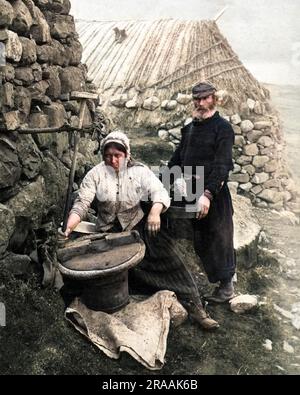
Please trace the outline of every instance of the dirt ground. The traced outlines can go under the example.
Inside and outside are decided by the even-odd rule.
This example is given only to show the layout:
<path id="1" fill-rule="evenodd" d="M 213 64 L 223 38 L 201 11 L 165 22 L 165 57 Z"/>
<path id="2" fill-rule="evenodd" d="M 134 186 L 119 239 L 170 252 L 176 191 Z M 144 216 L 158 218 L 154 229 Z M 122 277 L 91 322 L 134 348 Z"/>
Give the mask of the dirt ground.
<path id="1" fill-rule="evenodd" d="M 7 317 L 6 327 L 0 327 L 0 374 L 34 374 L 43 375 L 94 374 L 98 375 L 111 374 L 115 375 L 126 374 L 156 374 L 231 375 L 300 374 L 300 356 L 299 333 L 291 324 L 289 320 L 283 317 L 275 310 L 274 305 L 287 309 L 292 302 L 299 301 L 299 291 L 295 277 L 287 276 L 287 268 L 283 267 L 284 260 L 273 259 L 271 254 L 261 253 L 258 266 L 245 270 L 241 262 L 238 269 L 237 292 L 256 294 L 262 304 L 253 312 L 241 316 L 230 311 L 228 305 L 208 306 L 209 313 L 220 322 L 221 326 L 215 333 L 205 332 L 195 325 L 187 321 L 178 328 L 171 328 L 168 339 L 166 362 L 162 370 L 154 372 L 149 371 L 124 352 L 119 360 L 109 359 L 71 327 L 63 318 L 64 304 L 59 294 L 52 290 L 41 288 L 38 274 L 27 280 L 15 278 L 5 271 L 0 271 L 0 300 L 5 302 Z M 257 216 L 264 225 L 266 235 L 269 239 L 268 249 L 280 248 L 281 254 L 295 260 L 299 268 L 297 237 L 300 227 L 287 224 L 283 227 L 276 215 L 263 210 L 257 210 Z M 199 287 L 203 293 L 211 289 L 200 269 L 196 275 Z M 273 343 L 273 351 L 267 351 L 262 345 L 269 338 Z M 284 351 L 284 340 L 294 348 L 294 353 Z"/>

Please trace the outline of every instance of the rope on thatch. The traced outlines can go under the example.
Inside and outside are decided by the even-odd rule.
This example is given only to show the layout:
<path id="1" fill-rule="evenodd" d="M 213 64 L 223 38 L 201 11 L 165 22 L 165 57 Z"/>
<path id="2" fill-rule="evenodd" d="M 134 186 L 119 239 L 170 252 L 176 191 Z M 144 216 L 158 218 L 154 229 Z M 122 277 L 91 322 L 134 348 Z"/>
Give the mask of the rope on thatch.
<path id="1" fill-rule="evenodd" d="M 175 83 L 180 80 L 184 78 L 185 79 L 195 73 L 199 73 L 200 71 L 210 67 L 215 66 L 232 61 L 234 61 L 237 57 L 236 55 L 232 57 L 222 60 L 217 60 L 219 61 L 209 63 L 201 66 L 195 69 L 190 71 L 191 72 L 187 73 L 182 76 L 175 79 L 166 84 L 159 86 L 159 88 L 165 88 L 169 86 L 171 85 L 169 84 Z M 147 88 L 151 88 L 155 85 L 151 84 L 152 85 Z M 229 70 L 231 69 L 227 69 L 224 71 Z M 238 68 L 240 67 L 239 65 Z"/>
<path id="2" fill-rule="evenodd" d="M 187 67 L 188 69 L 191 65 L 191 63 L 197 60 L 201 57 L 206 53 L 210 51 L 214 48 L 222 44 L 222 41 L 220 41 L 203 50 L 195 55 L 187 62 L 173 71 L 172 73 L 156 81 L 147 87 L 147 88 L 151 88 L 157 85 L 166 80 L 171 78 L 179 72 L 183 70 Z M 177 79 L 173 79 L 174 82 Z M 165 86 L 167 86 L 171 83 L 170 81 L 170 83 Z"/>

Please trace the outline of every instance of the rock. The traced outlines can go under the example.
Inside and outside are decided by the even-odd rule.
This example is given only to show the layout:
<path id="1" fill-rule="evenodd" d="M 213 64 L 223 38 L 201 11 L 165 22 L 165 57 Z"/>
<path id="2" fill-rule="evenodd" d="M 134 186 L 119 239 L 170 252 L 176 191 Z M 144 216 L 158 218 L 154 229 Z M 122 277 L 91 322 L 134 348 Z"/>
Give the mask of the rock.
<path id="1" fill-rule="evenodd" d="M 242 121 L 239 115 L 240 114 L 235 114 L 231 116 L 231 123 L 234 125 L 239 125 Z"/>
<path id="2" fill-rule="evenodd" d="M 268 351 L 272 351 L 272 341 L 268 339 L 266 339 L 264 344 L 263 345 L 264 348 Z"/>
<path id="3" fill-rule="evenodd" d="M 247 104 L 248 103 L 243 102 L 242 104 L 241 102 L 240 109 L 240 115 L 243 120 L 244 118 L 244 120 L 249 118 L 250 114 L 250 110 Z"/>
<path id="4" fill-rule="evenodd" d="M 187 118 L 184 122 L 184 126 L 185 126 L 191 123 L 193 119 L 191 117 Z"/>
<path id="5" fill-rule="evenodd" d="M 269 163 L 269 157 L 267 156 L 255 156 L 252 163 L 256 168 L 260 168 L 264 167 L 264 166 L 268 161 Z"/>
<path id="6" fill-rule="evenodd" d="M 7 130 L 15 130 L 20 127 L 20 115 L 19 111 L 11 111 L 3 114 L 3 116 Z"/>
<path id="7" fill-rule="evenodd" d="M 228 91 L 224 90 L 218 90 L 215 94 L 216 97 L 218 102 L 218 105 L 222 107 L 226 105 L 230 99 L 230 95 L 229 95 Z M 230 121 L 230 119 L 227 120 Z"/>
<path id="8" fill-rule="evenodd" d="M 238 146 L 243 147 L 246 143 L 244 136 L 240 135 L 236 136 L 235 135 L 235 140 L 234 144 Z"/>
<path id="9" fill-rule="evenodd" d="M 71 101 L 65 102 L 63 104 L 64 106 L 66 111 L 70 111 L 73 113 L 71 114 L 79 115 L 80 110 L 80 106 L 78 102 L 74 100 L 69 100 Z"/>
<path id="10" fill-rule="evenodd" d="M 244 120 L 243 122 L 242 120 L 241 126 L 240 124 L 241 128 L 241 129 L 243 133 L 247 133 L 254 129 L 254 127 L 253 123 L 249 120 Z"/>
<path id="11" fill-rule="evenodd" d="M 255 100 L 248 98 L 247 103 L 248 108 L 252 111 L 254 110 L 255 104 L 256 103 Z"/>
<path id="12" fill-rule="evenodd" d="M 269 147 L 273 145 L 274 145 L 274 141 L 269 137 L 267 136 L 264 136 L 260 137 L 257 143 L 265 147 Z"/>
<path id="13" fill-rule="evenodd" d="M 258 101 L 256 101 L 255 104 L 254 109 L 254 113 L 258 115 L 264 115 L 266 111 L 266 109 L 263 103 L 261 103 Z"/>
<path id="14" fill-rule="evenodd" d="M 272 173 L 276 171 L 278 167 L 279 164 L 278 161 L 274 160 L 269 161 L 266 165 L 265 164 L 264 171 L 268 173 Z"/>
<path id="15" fill-rule="evenodd" d="M 158 133 L 159 138 L 165 141 L 168 141 L 169 139 L 169 134 L 167 130 L 159 130 Z"/>
<path id="16" fill-rule="evenodd" d="M 161 103 L 161 107 L 165 110 L 168 111 L 174 111 L 177 106 L 177 101 L 175 100 L 165 100 Z"/>
<path id="17" fill-rule="evenodd" d="M 251 192 L 256 195 L 258 195 L 263 189 L 261 185 L 257 185 L 251 189 Z"/>
<path id="18" fill-rule="evenodd" d="M 14 16 L 14 10 L 10 3 L 8 1 L 4 0 L 0 0 L 0 28 L 5 28 L 10 26 L 13 20 Z"/>
<path id="19" fill-rule="evenodd" d="M 275 210 L 281 211 L 283 208 L 283 198 L 282 200 L 276 203 L 269 203 L 268 206 L 270 209 Z"/>
<path id="20" fill-rule="evenodd" d="M 58 41 L 54 39 L 52 39 L 51 45 L 53 49 L 53 57 L 51 60 L 51 64 L 58 65 L 63 67 L 67 67 L 69 64 L 68 65 L 68 60 L 65 55 L 66 55 L 65 47 Z M 81 70 L 78 65 L 79 70 L 83 73 L 83 70 Z"/>
<path id="21" fill-rule="evenodd" d="M 252 162 L 252 156 L 248 156 L 242 155 L 236 160 L 236 164 L 237 163 L 242 166 L 249 164 Z"/>
<path id="22" fill-rule="evenodd" d="M 42 70 L 41 66 L 37 63 L 35 63 L 31 65 L 32 72 L 34 77 L 34 81 L 37 82 L 42 82 Z"/>
<path id="23" fill-rule="evenodd" d="M 233 123 L 232 127 L 235 134 L 236 135 L 241 135 L 242 133 L 241 129 L 238 125 L 234 125 Z"/>
<path id="24" fill-rule="evenodd" d="M 8 39 L 6 43 L 6 59 L 9 61 L 16 62 L 16 63 L 20 61 L 22 54 L 22 52 L 23 48 L 20 40 L 17 34 L 9 30 L 7 32 L 8 35 Z"/>
<path id="25" fill-rule="evenodd" d="M 181 140 L 181 129 L 179 128 L 174 128 L 169 130 L 169 134 L 173 136 L 175 138 L 179 140 Z"/>
<path id="26" fill-rule="evenodd" d="M 67 115 L 65 109 L 63 105 L 59 103 L 52 103 L 52 104 L 48 106 L 44 106 L 43 110 L 44 112 L 48 117 L 49 126 L 52 127 L 60 127 L 64 125 L 66 121 L 67 117 Z"/>
<path id="27" fill-rule="evenodd" d="M 240 189 L 246 192 L 249 192 L 251 189 L 253 185 L 249 182 L 249 183 L 244 184 L 240 184 L 239 187 Z"/>
<path id="28" fill-rule="evenodd" d="M 60 71 L 61 70 L 60 66 L 51 66 L 47 68 L 48 77 L 47 81 L 48 83 L 48 87 L 45 93 L 48 96 L 52 99 L 56 99 L 60 97 L 61 96 L 61 92 L 62 86 L 61 88 Z"/>
<path id="29" fill-rule="evenodd" d="M 262 132 L 258 130 L 255 130 L 255 129 L 251 131 L 247 134 L 247 140 L 248 138 L 249 142 L 253 143 L 257 142 L 258 139 L 262 136 Z"/>
<path id="30" fill-rule="evenodd" d="M 6 29 L 2 29 L 0 26 L 0 42 L 3 42 L 0 45 L 2 46 L 3 50 L 4 50 L 3 46 L 4 46 L 4 42 L 8 40 L 8 36 L 7 31 Z M 4 62 L 4 51 L 2 53 L 3 55 L 3 64 Z M 1 68 L 3 66 L 2 64 Z"/>
<path id="31" fill-rule="evenodd" d="M 250 178 L 248 174 L 231 174 L 229 178 L 229 180 L 233 182 L 244 183 L 244 184 L 249 182 Z"/>
<path id="32" fill-rule="evenodd" d="M 31 128 L 45 128 L 49 127 L 48 120 L 48 116 L 45 114 L 41 112 L 37 113 L 34 113 L 30 114 L 30 116 L 28 120 L 28 126 Z M 45 135 L 43 134 L 37 134 L 37 136 L 38 140 L 40 136 Z"/>
<path id="33" fill-rule="evenodd" d="M 160 101 L 158 97 L 153 96 L 146 99 L 143 104 L 143 108 L 147 110 L 152 111 L 159 107 L 160 105 Z"/>
<path id="34" fill-rule="evenodd" d="M 21 163 L 22 167 L 22 173 L 29 179 L 33 179 L 37 175 L 38 175 L 40 170 L 42 161 L 42 157 L 38 148 L 31 135 L 20 135 L 18 141 L 17 147 L 19 159 Z"/>
<path id="35" fill-rule="evenodd" d="M 125 108 L 132 109 L 136 109 L 140 107 L 141 105 L 141 99 L 140 99 L 137 97 L 134 98 L 126 102 L 125 106 L 127 107 Z"/>
<path id="36" fill-rule="evenodd" d="M 80 42 L 76 39 L 72 39 L 70 43 L 69 44 L 65 46 L 65 55 L 70 66 L 76 66 L 80 64 L 82 56 L 83 50 L 83 48 Z"/>
<path id="37" fill-rule="evenodd" d="M 85 86 L 83 72 L 79 68 L 72 66 L 68 66 L 70 67 L 66 67 L 60 72 L 61 88 L 61 92 L 62 94 L 69 93 L 73 91 L 80 91 L 84 90 L 84 84 Z"/>
<path id="38" fill-rule="evenodd" d="M 14 107 L 14 85 L 8 82 L 4 84 L 3 83 L 2 96 L 2 105 L 7 107 L 12 108 Z"/>
<path id="39" fill-rule="evenodd" d="M 29 31 L 33 23 L 33 21 L 30 13 L 28 9 L 24 3 L 20 0 L 15 0 L 12 4 L 14 11 L 14 18 L 12 24 L 12 30 L 16 32 L 21 35 L 26 35 Z"/>
<path id="40" fill-rule="evenodd" d="M 258 154 L 259 152 L 258 148 L 256 144 L 251 144 L 244 146 L 243 151 L 243 153 L 247 156 L 254 156 Z"/>
<path id="41" fill-rule="evenodd" d="M 59 159 L 50 153 L 46 152 L 42 168 L 41 173 L 47 181 L 46 182 L 45 187 L 46 193 L 44 198 L 46 207 L 51 207 L 52 205 L 56 205 L 62 208 L 64 205 L 64 200 L 66 195 L 66 191 L 68 186 L 68 176 L 69 172 Z M 84 163 L 86 163 L 86 160 L 83 156 Z M 78 167 L 78 169 L 80 165 L 80 161 Z"/>
<path id="42" fill-rule="evenodd" d="M 278 202 L 283 200 L 282 194 L 279 192 L 269 189 L 264 189 L 258 196 L 259 198 L 270 203 L 278 203 Z"/>
<path id="43" fill-rule="evenodd" d="M 267 202 L 256 199 L 255 205 L 260 208 L 267 209 L 269 207 Z"/>
<path id="44" fill-rule="evenodd" d="M 259 121 L 254 123 L 254 129 L 259 130 L 270 128 L 272 127 L 272 122 L 268 121 Z"/>
<path id="45" fill-rule="evenodd" d="M 44 14 L 50 28 L 51 36 L 56 39 L 58 40 L 65 39 L 70 37 L 74 37 L 76 33 L 75 25 L 73 16 L 71 15 L 63 15 L 53 14 L 50 12 L 45 12 Z"/>
<path id="46" fill-rule="evenodd" d="M 230 309 L 234 312 L 238 314 L 242 314 L 257 307 L 258 303 L 258 300 L 256 296 L 250 295 L 241 295 L 234 298 L 229 301 L 230 307 Z"/>
<path id="47" fill-rule="evenodd" d="M 12 82 L 14 80 L 15 76 L 15 70 L 14 66 L 7 62 L 6 61 L 6 65 L 3 67 L 2 68 L 2 74 L 5 81 Z"/>
<path id="48" fill-rule="evenodd" d="M 30 114 L 31 106 L 31 98 L 30 91 L 24 87 L 18 86 L 15 89 L 15 98 L 14 103 L 16 108 L 18 108 L 20 117 L 22 123 L 26 123 L 28 115 Z"/>
<path id="49" fill-rule="evenodd" d="M 21 81 L 22 85 L 28 86 L 32 84 L 34 82 L 34 78 L 33 71 L 31 67 L 17 67 L 15 70 L 15 78 L 20 81 Z"/>
<path id="50" fill-rule="evenodd" d="M 233 182 L 229 181 L 228 184 L 227 184 L 231 194 L 233 195 L 238 193 L 237 192 L 239 184 L 238 182 Z"/>
<path id="51" fill-rule="evenodd" d="M 126 94 L 121 94 L 119 95 L 114 96 L 110 99 L 110 103 L 114 106 L 119 107 L 124 107 L 124 106 L 128 100 L 128 95 Z"/>
<path id="52" fill-rule="evenodd" d="M 37 50 L 35 41 L 24 37 L 19 37 L 20 41 L 22 45 L 22 54 L 21 61 L 24 65 L 28 65 L 36 62 L 37 58 Z"/>
<path id="53" fill-rule="evenodd" d="M 0 203 L 0 221 L 1 225 L 0 230 L 0 257 L 4 254 L 7 248 L 8 247 L 9 241 L 14 231 L 15 223 L 15 218 L 13 212 L 6 206 Z M 1 8 L 1 2 L 0 4 L 0 10 Z"/>
<path id="54" fill-rule="evenodd" d="M 232 172 L 233 174 L 240 173 L 241 169 L 242 169 L 241 166 L 235 163 L 234 164 L 234 168 Z"/>
<path id="55" fill-rule="evenodd" d="M 255 184 L 261 184 L 265 182 L 269 179 L 269 175 L 267 173 L 263 173 L 264 172 L 260 173 L 256 173 L 254 177 L 252 178 L 251 182 Z"/>
<path id="56" fill-rule="evenodd" d="M 6 255 L 5 255 L 4 259 L 0 260 L 0 266 L 1 266 L 7 270 L 12 274 L 15 276 L 25 276 L 28 278 L 32 275 L 33 271 L 32 263 L 30 257 L 26 255 L 14 254 L 15 253 L 10 253 Z"/>
<path id="57" fill-rule="evenodd" d="M 263 183 L 263 188 L 266 189 L 275 188 L 279 189 L 280 187 L 280 181 L 276 179 L 269 179 L 269 180 Z"/>
<path id="58" fill-rule="evenodd" d="M 294 348 L 286 341 L 284 341 L 283 348 L 284 351 L 291 354 L 294 354 Z"/>
<path id="59" fill-rule="evenodd" d="M 250 200 L 242 196 L 235 194 L 232 195 L 233 207 L 237 208 L 233 217 L 235 233 L 234 231 L 234 247 L 236 251 L 238 261 L 243 263 L 249 267 L 257 262 L 257 244 L 259 236 L 261 229 L 253 213 L 253 208 L 252 204 Z"/>
<path id="60" fill-rule="evenodd" d="M 255 170 L 254 166 L 250 165 L 247 165 L 243 167 L 244 172 L 245 171 L 251 176 L 255 174 Z"/>
<path id="61" fill-rule="evenodd" d="M 45 182 L 43 177 L 39 176 L 36 181 L 29 184 L 22 189 L 17 195 L 10 199 L 7 203 L 7 207 L 12 210 L 16 218 L 20 217 L 24 219 L 28 219 L 30 222 L 32 221 L 34 228 L 37 228 L 39 225 L 44 212 L 45 204 Z"/>
<path id="62" fill-rule="evenodd" d="M 21 167 L 18 158 L 16 149 L 16 145 L 9 138 L 9 137 L 4 134 L 0 134 L 0 188 L 6 188 L 12 186 L 19 180 L 21 173 Z"/>
<path id="63" fill-rule="evenodd" d="M 176 98 L 176 101 L 180 104 L 185 105 L 191 102 L 192 100 L 192 95 L 188 95 L 179 93 Z"/>
<path id="64" fill-rule="evenodd" d="M 33 25 L 32 25 L 30 30 L 30 34 L 37 44 L 43 44 L 51 42 L 51 38 L 50 29 L 48 24 L 43 14 L 39 9 L 38 7 L 34 7 L 34 16 L 32 15 L 34 20 Z"/>
<path id="65" fill-rule="evenodd" d="M 58 58 L 54 56 L 56 49 L 53 47 L 49 45 L 38 45 L 37 48 L 37 61 L 40 63 L 49 63 L 58 64 L 56 60 Z"/>

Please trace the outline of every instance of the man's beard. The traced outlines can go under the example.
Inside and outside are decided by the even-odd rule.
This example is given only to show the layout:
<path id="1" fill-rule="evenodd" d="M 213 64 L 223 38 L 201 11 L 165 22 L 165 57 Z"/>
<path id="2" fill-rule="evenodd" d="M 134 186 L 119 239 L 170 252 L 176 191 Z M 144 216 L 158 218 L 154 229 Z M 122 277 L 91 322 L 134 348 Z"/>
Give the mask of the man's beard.
<path id="1" fill-rule="evenodd" d="M 201 120 L 205 118 L 206 117 L 203 117 L 206 113 L 210 111 L 215 109 L 215 105 L 216 104 L 212 103 L 210 104 L 209 104 L 207 108 L 201 107 L 197 107 L 198 112 L 199 110 L 199 115 L 196 117 Z M 201 110 L 201 114 L 200 112 Z"/>

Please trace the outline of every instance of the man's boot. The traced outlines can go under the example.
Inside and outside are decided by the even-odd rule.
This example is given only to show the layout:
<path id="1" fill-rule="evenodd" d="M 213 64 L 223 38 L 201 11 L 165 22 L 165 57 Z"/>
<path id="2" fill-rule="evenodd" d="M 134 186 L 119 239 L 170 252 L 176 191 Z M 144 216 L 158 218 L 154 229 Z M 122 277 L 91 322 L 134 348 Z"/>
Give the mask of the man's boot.
<path id="1" fill-rule="evenodd" d="M 201 300 L 200 302 L 196 302 L 192 300 L 187 301 L 183 301 L 181 300 L 182 305 L 185 307 L 189 315 L 189 318 L 193 321 L 197 322 L 203 329 L 208 330 L 213 330 L 219 328 L 219 326 L 218 322 L 212 319 L 205 310 L 202 305 Z"/>
<path id="2" fill-rule="evenodd" d="M 218 287 L 213 291 L 212 295 L 204 296 L 205 300 L 216 303 L 224 303 L 235 297 L 233 282 L 232 278 L 230 281 L 220 281 L 220 286 Z"/>

